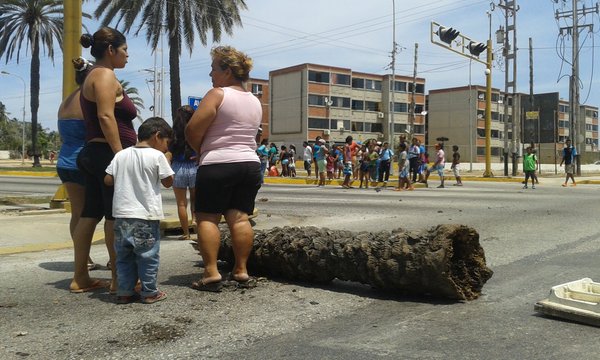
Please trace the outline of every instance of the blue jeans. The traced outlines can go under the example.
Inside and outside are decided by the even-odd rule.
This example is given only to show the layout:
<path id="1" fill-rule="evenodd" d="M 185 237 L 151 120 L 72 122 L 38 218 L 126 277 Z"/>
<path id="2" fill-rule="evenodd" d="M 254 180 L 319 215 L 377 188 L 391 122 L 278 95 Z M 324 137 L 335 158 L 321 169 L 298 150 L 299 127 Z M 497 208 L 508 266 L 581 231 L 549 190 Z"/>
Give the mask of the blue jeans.
<path id="1" fill-rule="evenodd" d="M 115 239 L 114 245 L 117 257 L 116 265 L 118 285 L 117 296 L 130 296 L 135 294 L 134 290 L 137 280 L 140 280 L 142 286 L 141 297 L 155 296 L 158 292 L 157 285 L 157 276 L 159 264 L 160 233 L 159 220 L 152 220 L 117 218 L 114 223 Z"/>
<path id="2" fill-rule="evenodd" d="M 268 163 L 267 161 L 263 161 L 261 160 L 260 170 L 261 174 L 261 184 L 265 183 L 264 182 L 264 175 L 267 168 Z"/>

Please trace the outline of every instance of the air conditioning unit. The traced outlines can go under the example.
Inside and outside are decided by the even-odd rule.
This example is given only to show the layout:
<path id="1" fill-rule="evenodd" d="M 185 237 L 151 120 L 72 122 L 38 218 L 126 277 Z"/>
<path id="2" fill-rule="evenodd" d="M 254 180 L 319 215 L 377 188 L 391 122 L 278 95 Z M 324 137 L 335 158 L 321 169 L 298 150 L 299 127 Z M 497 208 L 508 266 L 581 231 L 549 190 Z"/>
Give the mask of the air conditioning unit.
<path id="1" fill-rule="evenodd" d="M 330 135 L 330 131 L 331 130 L 327 129 L 323 131 L 323 134 L 326 135 Z"/>
<path id="2" fill-rule="evenodd" d="M 384 139 L 385 137 L 385 135 L 381 133 L 382 134 L 378 134 L 378 139 Z"/>
<path id="3" fill-rule="evenodd" d="M 384 113 L 382 112 L 378 112 L 377 116 L 379 119 L 383 119 L 384 117 Z"/>
<path id="4" fill-rule="evenodd" d="M 258 91 L 257 90 L 256 95 L 261 95 L 264 93 L 262 91 Z"/>
<path id="5" fill-rule="evenodd" d="M 340 127 L 339 130 L 340 132 L 344 132 L 345 130 L 345 128 L 344 127 Z"/>

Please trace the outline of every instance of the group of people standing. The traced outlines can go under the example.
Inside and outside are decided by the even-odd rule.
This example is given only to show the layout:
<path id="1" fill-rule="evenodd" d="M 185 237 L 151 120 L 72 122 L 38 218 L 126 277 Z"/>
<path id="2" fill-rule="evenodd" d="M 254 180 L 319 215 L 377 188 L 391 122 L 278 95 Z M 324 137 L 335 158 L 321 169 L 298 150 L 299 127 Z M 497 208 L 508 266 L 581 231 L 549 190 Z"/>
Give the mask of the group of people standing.
<path id="1" fill-rule="evenodd" d="M 143 122 L 136 132 L 133 125 L 137 110 L 117 79 L 113 70 L 126 67 L 128 59 L 126 36 L 114 29 L 105 26 L 92 35 L 84 34 L 80 40 L 82 47 L 91 48 L 94 64 L 82 58 L 73 60 L 79 87 L 62 102 L 58 114 L 58 126 L 63 142 L 57 165 L 57 171 L 68 193 L 72 208 L 70 228 L 74 246 L 74 274 L 70 286 L 71 293 L 81 293 L 106 288 L 115 295 L 117 303 L 128 303 L 140 300 L 144 303 L 153 303 L 164 299 L 167 295 L 157 287 L 160 240 L 159 221 L 164 218 L 160 188 L 173 186 L 183 233 L 180 239 L 190 239 L 189 223 L 197 223 L 198 243 L 205 267 L 202 277 L 190 286 L 198 290 L 220 291 L 223 279 L 217 268 L 217 255 L 220 244 L 219 223 L 223 215 L 230 229 L 236 261 L 229 279 L 243 284 L 251 281 L 245 266 L 252 247 L 253 233 L 248 216 L 253 213 L 256 194 L 261 185 L 261 162 L 255 151 L 255 138 L 263 114 L 259 100 L 245 89 L 243 83 L 248 80 L 253 61 L 247 55 L 231 47 L 221 46 L 212 49 L 211 77 L 213 88 L 207 93 L 196 111 L 187 105 L 179 108 L 172 128 L 163 118 L 153 117 Z M 105 243 L 109 254 L 110 282 L 91 278 L 89 272 L 98 266 L 89 257 L 92 237 L 97 225 L 104 217 Z M 188 191 L 191 204 L 191 222 L 187 212 Z"/>

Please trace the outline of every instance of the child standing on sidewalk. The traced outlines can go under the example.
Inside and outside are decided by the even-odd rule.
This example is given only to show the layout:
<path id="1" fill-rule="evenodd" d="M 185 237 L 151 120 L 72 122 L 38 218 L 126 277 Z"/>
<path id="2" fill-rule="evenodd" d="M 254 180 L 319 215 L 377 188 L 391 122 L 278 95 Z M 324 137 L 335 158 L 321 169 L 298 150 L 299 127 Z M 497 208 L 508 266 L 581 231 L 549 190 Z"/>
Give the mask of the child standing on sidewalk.
<path id="1" fill-rule="evenodd" d="M 160 231 L 159 224 L 164 217 L 160 192 L 160 184 L 168 188 L 172 186 L 174 173 L 164 154 L 168 149 L 168 145 L 173 136 L 173 131 L 163 118 L 153 117 L 145 121 L 138 130 L 138 143 L 117 153 L 107 168 L 104 181 L 107 186 L 114 186 L 113 212 L 115 219 L 114 229 L 115 233 L 115 248 L 117 256 L 116 267 L 118 284 L 117 303 L 125 304 L 137 301 L 139 297 L 134 290 L 138 278 L 141 283 L 141 301 L 150 304 L 167 298 L 165 293 L 157 289 L 157 276 L 159 264 Z"/>
<path id="2" fill-rule="evenodd" d="M 532 153 L 532 147 L 527 147 L 527 153 L 524 157 L 523 167 L 525 174 L 525 184 L 523 188 L 526 189 L 528 188 L 528 180 L 531 176 L 532 189 L 535 189 L 535 177 L 534 173 L 538 162 L 536 155 Z"/>

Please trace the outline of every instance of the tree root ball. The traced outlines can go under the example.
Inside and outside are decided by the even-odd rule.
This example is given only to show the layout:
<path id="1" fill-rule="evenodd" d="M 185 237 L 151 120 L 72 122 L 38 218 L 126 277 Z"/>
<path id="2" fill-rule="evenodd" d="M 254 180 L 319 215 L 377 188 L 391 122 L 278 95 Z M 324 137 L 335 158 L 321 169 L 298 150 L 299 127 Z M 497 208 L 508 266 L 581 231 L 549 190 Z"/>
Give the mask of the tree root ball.
<path id="1" fill-rule="evenodd" d="M 292 280 L 322 283 L 330 282 L 334 278 L 368 284 L 378 289 L 410 295 L 424 295 L 459 300 L 473 300 L 480 296 L 483 285 L 491 278 L 493 271 L 486 266 L 484 250 L 479 243 L 479 234 L 472 228 L 462 225 L 440 225 L 427 230 L 413 231 L 398 229 L 388 232 L 355 232 L 312 227 L 285 227 L 256 232 L 253 248 L 248 264 L 249 271 L 256 274 L 271 275 Z M 233 263 L 234 258 L 229 231 L 224 230 L 218 259 Z"/>

